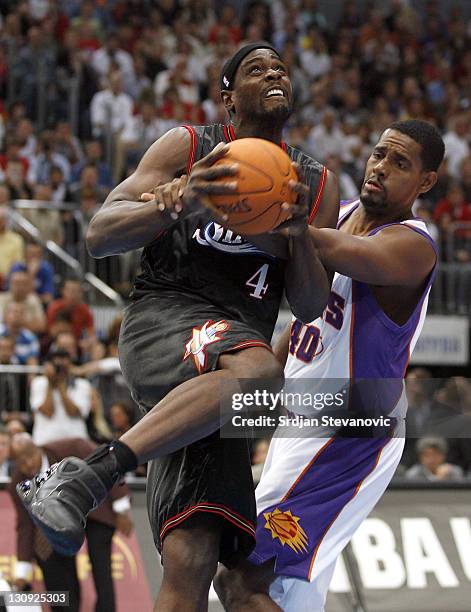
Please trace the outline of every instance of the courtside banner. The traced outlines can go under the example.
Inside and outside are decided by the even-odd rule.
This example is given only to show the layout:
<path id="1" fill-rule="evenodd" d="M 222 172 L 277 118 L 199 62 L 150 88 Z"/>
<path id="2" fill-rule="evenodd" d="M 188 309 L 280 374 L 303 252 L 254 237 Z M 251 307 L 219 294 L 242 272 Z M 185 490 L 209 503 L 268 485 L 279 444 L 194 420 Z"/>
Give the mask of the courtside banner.
<path id="1" fill-rule="evenodd" d="M 443 490 L 429 489 L 388 490 L 369 517 L 353 537 L 352 546 L 360 584 L 368 612 L 469 612 L 471 607 L 471 489 L 450 489 Z M 343 556 L 337 564 L 328 599 L 327 612 L 344 612 L 349 609 L 348 604 L 350 585 Z"/>
<path id="2" fill-rule="evenodd" d="M 113 538 L 112 557 L 112 568 L 116 597 L 116 612 L 128 612 L 132 610 L 138 610 L 144 612 L 152 610 L 153 602 L 142 559 L 139 543 L 135 533 L 128 538 L 117 532 Z M 9 582 L 14 580 L 16 559 L 16 513 L 9 494 L 4 490 L 0 490 L 0 515 L 1 519 L 0 538 L 0 574 L 4 580 Z M 81 612 L 87 612 L 94 610 L 95 600 L 95 595 L 90 562 L 85 544 L 77 555 L 77 571 L 81 589 Z M 33 584 L 33 591 L 43 591 L 42 576 L 40 569 L 35 565 Z M 14 608 L 19 610 L 23 608 Z"/>
<path id="3" fill-rule="evenodd" d="M 415 364 L 434 365 L 466 365 L 469 360 L 469 321 L 468 317 L 429 315 L 425 320 L 423 328 L 409 363 Z"/>

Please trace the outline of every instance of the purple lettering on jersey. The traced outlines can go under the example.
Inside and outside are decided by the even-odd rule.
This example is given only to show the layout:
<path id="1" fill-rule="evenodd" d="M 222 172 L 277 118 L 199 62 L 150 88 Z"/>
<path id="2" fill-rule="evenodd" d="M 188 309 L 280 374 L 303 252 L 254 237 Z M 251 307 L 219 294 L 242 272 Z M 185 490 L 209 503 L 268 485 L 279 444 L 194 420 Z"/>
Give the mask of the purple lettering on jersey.
<path id="1" fill-rule="evenodd" d="M 335 329 L 340 330 L 342 326 L 344 318 L 343 312 L 345 307 L 345 299 L 333 291 L 332 291 L 329 297 L 328 303 L 325 310 L 325 321 L 335 328 Z"/>
<path id="2" fill-rule="evenodd" d="M 301 360 L 307 363 L 310 363 L 315 355 L 319 342 L 320 336 L 320 332 L 319 328 L 313 325 L 308 325 L 302 339 L 300 344 L 296 352 L 296 357 Z"/>
<path id="3" fill-rule="evenodd" d="M 289 352 L 294 355 L 297 346 L 299 341 L 301 329 L 302 329 L 303 325 L 297 318 L 291 323 L 290 333 L 290 337 Z"/>

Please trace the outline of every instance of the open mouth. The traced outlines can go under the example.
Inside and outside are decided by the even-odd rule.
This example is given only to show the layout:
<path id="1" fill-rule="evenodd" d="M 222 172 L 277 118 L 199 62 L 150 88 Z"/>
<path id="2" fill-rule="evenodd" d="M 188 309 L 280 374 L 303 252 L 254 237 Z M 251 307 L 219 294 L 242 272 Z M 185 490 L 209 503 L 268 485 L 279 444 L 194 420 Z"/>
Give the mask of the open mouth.
<path id="1" fill-rule="evenodd" d="M 286 97 L 286 96 L 282 89 L 278 88 L 273 88 L 269 89 L 265 96 L 265 98 L 281 97 L 282 98 Z"/>

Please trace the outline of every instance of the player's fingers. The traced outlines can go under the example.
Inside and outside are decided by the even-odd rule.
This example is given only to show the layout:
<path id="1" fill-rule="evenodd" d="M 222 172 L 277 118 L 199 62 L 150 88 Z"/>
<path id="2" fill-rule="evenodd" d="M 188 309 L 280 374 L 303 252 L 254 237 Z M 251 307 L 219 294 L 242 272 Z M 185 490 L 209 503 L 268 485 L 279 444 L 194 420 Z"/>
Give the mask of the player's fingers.
<path id="1" fill-rule="evenodd" d="M 297 204 L 293 204 L 286 202 L 284 202 L 281 207 L 283 211 L 287 212 L 291 217 L 307 217 L 307 210 L 305 206 Z"/>
<path id="2" fill-rule="evenodd" d="M 209 210 L 217 221 L 223 222 L 227 221 L 229 217 L 226 213 L 221 213 L 221 211 L 212 203 L 211 199 L 207 196 L 202 196 L 200 200 L 203 205 Z"/>
<path id="3" fill-rule="evenodd" d="M 212 195 L 232 195 L 237 192 L 238 186 L 237 180 L 235 181 L 224 183 L 213 182 L 203 181 L 199 181 L 194 183 L 193 188 L 197 193 L 202 193 Z"/>
<path id="4" fill-rule="evenodd" d="M 240 167 L 236 164 L 229 165 L 223 164 L 225 165 L 212 166 L 208 168 L 202 168 L 194 175 L 200 180 L 213 180 L 221 177 L 232 176 L 236 176 Z"/>
<path id="5" fill-rule="evenodd" d="M 300 183 L 305 183 L 305 173 L 303 168 L 300 164 L 296 162 L 292 162 L 292 166 L 294 169 L 298 177 Z"/>
<path id="6" fill-rule="evenodd" d="M 169 210 L 169 211 L 173 211 L 174 209 L 175 202 L 173 201 L 171 183 L 163 188 L 162 188 L 161 192 L 162 200 L 165 206 L 165 208 Z"/>
<path id="7" fill-rule="evenodd" d="M 229 145 L 225 143 L 219 143 L 212 151 L 197 163 L 194 167 L 199 166 L 197 167 L 204 166 L 209 166 L 215 163 L 219 159 L 225 156 L 229 150 Z"/>
<path id="8" fill-rule="evenodd" d="M 291 189 L 306 198 L 309 194 L 309 189 L 307 185 L 301 182 L 297 182 L 293 180 L 290 180 L 288 184 L 290 188 Z"/>
<path id="9" fill-rule="evenodd" d="M 155 195 L 153 193 L 145 192 L 143 193 L 142 193 L 138 201 L 147 202 L 155 199 Z"/>

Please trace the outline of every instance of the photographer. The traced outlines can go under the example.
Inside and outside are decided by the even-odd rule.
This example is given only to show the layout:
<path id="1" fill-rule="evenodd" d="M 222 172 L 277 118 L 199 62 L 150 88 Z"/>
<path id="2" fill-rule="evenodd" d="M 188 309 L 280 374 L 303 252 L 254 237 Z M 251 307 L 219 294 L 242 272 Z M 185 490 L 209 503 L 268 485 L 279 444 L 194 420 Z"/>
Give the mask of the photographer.
<path id="1" fill-rule="evenodd" d="M 34 378 L 31 385 L 30 398 L 31 408 L 34 414 L 33 437 L 35 444 L 41 445 L 67 437 L 88 438 L 86 423 L 92 404 L 92 388 L 90 383 L 82 378 L 76 378 L 71 375 L 72 362 L 69 353 L 63 350 L 57 350 L 49 354 L 49 359 L 44 368 L 44 375 Z"/>

